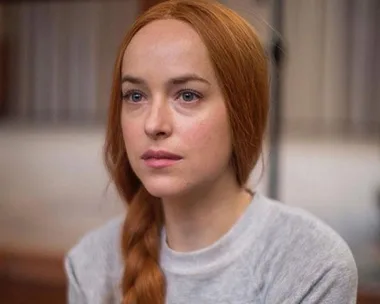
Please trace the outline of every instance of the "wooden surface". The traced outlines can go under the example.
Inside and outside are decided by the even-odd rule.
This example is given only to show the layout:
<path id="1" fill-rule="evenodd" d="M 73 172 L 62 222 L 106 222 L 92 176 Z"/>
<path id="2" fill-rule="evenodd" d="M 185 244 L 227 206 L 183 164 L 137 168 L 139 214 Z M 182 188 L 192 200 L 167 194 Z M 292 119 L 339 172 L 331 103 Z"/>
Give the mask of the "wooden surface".
<path id="1" fill-rule="evenodd" d="M 6 252 L 4 251 L 0 253 L 0 303 L 13 304 L 42 304 L 46 303 L 62 304 L 66 303 L 66 280 L 63 268 L 62 257 L 56 256 L 46 256 L 42 254 L 30 253 L 22 252 L 24 253 Z"/>
<path id="2" fill-rule="evenodd" d="M 53 285 L 37 283 L 32 281 L 12 280 L 0 278 L 0 303 L 9 304 L 49 304 L 66 304 L 66 289 L 64 285 Z"/>
<path id="3" fill-rule="evenodd" d="M 380 290 L 376 291 L 368 291 L 360 290 L 358 294 L 358 299 L 357 304 L 380 304 Z"/>

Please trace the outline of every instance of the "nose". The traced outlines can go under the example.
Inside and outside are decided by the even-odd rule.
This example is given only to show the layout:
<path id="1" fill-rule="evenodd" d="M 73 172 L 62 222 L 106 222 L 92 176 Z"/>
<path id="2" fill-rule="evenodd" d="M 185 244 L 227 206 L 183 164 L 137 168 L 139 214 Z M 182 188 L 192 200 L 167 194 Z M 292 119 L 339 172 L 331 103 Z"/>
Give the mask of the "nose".
<path id="1" fill-rule="evenodd" d="M 170 107 L 165 100 L 159 100 L 152 103 L 150 107 L 146 118 L 145 125 L 145 132 L 147 136 L 154 140 L 163 139 L 169 137 L 172 133 L 173 126 L 172 119 L 172 115 Z"/>

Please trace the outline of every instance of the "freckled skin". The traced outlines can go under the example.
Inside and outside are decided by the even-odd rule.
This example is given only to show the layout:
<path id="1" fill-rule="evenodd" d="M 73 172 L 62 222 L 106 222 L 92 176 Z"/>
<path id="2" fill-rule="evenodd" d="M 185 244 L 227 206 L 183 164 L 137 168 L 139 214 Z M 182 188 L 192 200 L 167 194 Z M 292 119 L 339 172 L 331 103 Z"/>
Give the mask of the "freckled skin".
<path id="1" fill-rule="evenodd" d="M 144 84 L 137 84 L 129 82 L 123 82 L 121 90 L 124 97 L 121 118 L 122 130 L 127 153 L 131 166 L 146 188 L 152 195 L 163 198 L 177 197 L 193 191 L 199 190 L 217 182 L 222 183 L 234 174 L 229 165 L 231 154 L 231 142 L 227 112 L 222 94 L 206 48 L 198 34 L 188 24 L 175 20 L 159 20 L 148 24 L 137 33 L 125 51 L 122 66 L 122 76 L 129 75 L 144 80 Z M 140 157 L 147 149 L 164 150 L 180 155 L 183 159 L 169 167 L 158 169 L 148 167 Z M 193 73 L 209 82 L 207 83 L 192 80 L 185 83 L 172 85 L 170 79 Z M 194 100 L 185 101 L 181 93 L 184 89 L 199 93 L 202 97 L 195 96 Z M 135 101 L 134 96 L 139 97 Z"/>

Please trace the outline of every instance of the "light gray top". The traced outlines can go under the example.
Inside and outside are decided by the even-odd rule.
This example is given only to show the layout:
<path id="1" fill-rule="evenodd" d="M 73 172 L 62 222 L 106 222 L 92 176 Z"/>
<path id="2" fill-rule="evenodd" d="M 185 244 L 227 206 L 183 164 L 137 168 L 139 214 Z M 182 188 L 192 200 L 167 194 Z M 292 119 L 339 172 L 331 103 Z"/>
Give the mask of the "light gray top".
<path id="1" fill-rule="evenodd" d="M 227 234 L 209 247 L 194 252 L 184 253 L 175 252 L 168 247 L 165 240 L 165 231 L 162 232 L 161 266 L 167 278 L 167 304 L 293 304 L 297 303 L 308 304 L 356 304 L 357 285 L 358 281 L 356 264 L 347 245 L 338 234 L 320 220 L 305 211 L 276 202 L 256 193 L 249 207 Z M 65 263 L 69 284 L 69 303 L 74 304 L 86 303 L 97 304 L 121 303 L 119 287 L 122 269 L 119 246 L 122 218 L 118 218 L 85 236 L 68 254 Z"/>

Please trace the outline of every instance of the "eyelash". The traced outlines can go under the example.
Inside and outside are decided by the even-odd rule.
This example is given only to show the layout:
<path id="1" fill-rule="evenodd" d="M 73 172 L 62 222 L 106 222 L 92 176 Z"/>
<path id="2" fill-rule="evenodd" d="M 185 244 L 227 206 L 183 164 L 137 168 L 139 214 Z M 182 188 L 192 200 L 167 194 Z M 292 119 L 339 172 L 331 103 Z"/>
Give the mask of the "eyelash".
<path id="1" fill-rule="evenodd" d="M 135 90 L 130 90 L 122 94 L 122 100 L 125 101 L 129 101 L 129 99 L 133 94 L 137 93 L 141 95 L 143 98 L 144 96 L 144 95 L 141 91 Z M 131 103 L 135 103 L 137 102 L 133 102 Z"/>
<path id="2" fill-rule="evenodd" d="M 202 94 L 201 94 L 198 92 L 194 90 L 190 89 L 184 89 L 180 90 L 177 94 L 178 97 L 177 98 L 183 94 L 184 93 L 190 93 L 194 95 L 195 95 L 196 99 L 199 100 L 203 98 Z M 184 102 L 187 103 L 192 103 L 195 101 L 190 101 L 192 102 Z"/>
<path id="3" fill-rule="evenodd" d="M 203 95 L 196 91 L 191 89 L 182 89 L 175 95 L 177 96 L 176 99 L 177 99 L 184 93 L 189 93 L 193 94 L 196 98 L 198 100 L 202 99 L 203 97 Z M 122 100 L 125 101 L 129 101 L 129 99 L 133 94 L 137 93 L 144 97 L 144 95 L 141 91 L 137 90 L 130 90 L 122 94 Z M 193 101 L 189 101 L 191 102 L 183 102 L 186 103 L 193 103 Z M 133 103 L 139 103 L 137 102 L 130 102 Z"/>

